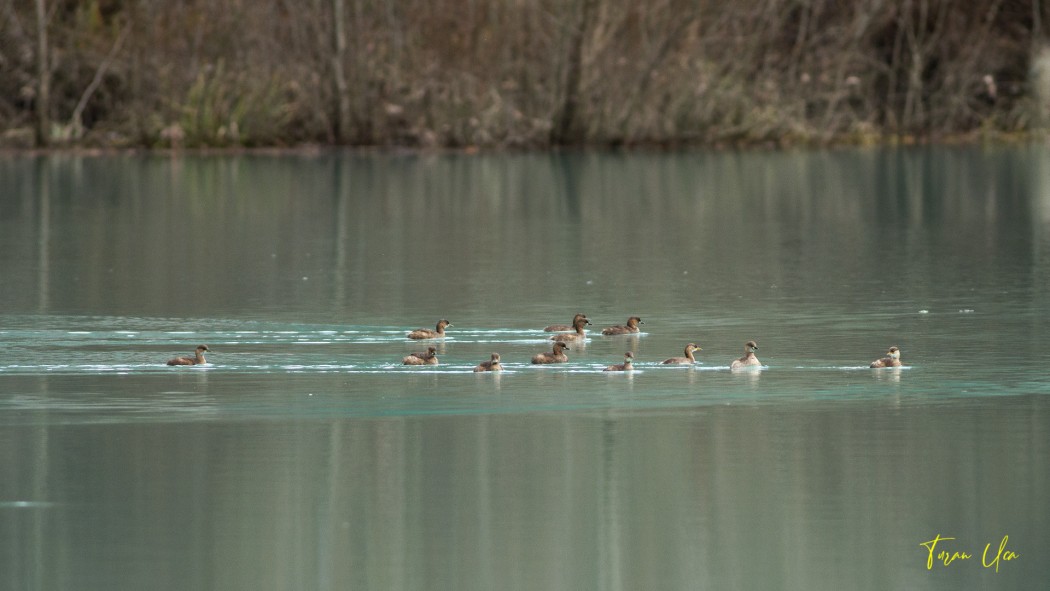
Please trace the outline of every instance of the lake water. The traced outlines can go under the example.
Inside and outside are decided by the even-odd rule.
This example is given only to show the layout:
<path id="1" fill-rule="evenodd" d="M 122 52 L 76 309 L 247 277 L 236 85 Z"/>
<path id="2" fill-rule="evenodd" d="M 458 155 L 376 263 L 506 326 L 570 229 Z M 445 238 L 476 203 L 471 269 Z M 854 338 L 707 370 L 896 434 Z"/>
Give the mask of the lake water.
<path id="1" fill-rule="evenodd" d="M 630 590 L 715 589 L 1036 589 L 1050 578 L 1050 402 L 1050 150 L 1042 146 L 881 149 L 775 153 L 366 154 L 0 157 L 0 588 L 13 590 L 268 589 Z M 576 311 L 589 315 L 591 332 L 562 365 L 532 366 L 530 357 L 551 347 L 544 325 L 568 322 Z M 435 366 L 403 367 L 401 358 L 428 345 L 404 337 L 445 317 L 452 322 Z M 204 367 L 167 367 L 165 361 L 202 343 L 211 349 Z M 753 338 L 763 366 L 743 373 L 727 369 Z M 608 337 L 597 331 L 635 315 L 644 319 L 640 335 Z M 703 347 L 693 367 L 661 365 L 690 341 Z M 936 549 L 973 556 L 927 567 L 926 543 L 940 536 Z M 892 344 L 902 348 L 903 369 L 867 369 Z M 492 352 L 502 353 L 504 374 L 475 374 L 470 370 Z M 630 349 L 637 356 L 634 373 L 602 372 Z"/>

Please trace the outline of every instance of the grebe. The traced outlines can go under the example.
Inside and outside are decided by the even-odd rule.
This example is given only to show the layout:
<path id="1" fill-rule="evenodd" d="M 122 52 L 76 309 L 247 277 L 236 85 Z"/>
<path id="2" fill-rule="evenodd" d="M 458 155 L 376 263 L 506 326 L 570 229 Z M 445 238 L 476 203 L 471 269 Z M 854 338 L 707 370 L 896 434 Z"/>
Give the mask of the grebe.
<path id="1" fill-rule="evenodd" d="M 745 353 L 744 357 L 734 360 L 729 368 L 736 369 L 751 366 L 760 366 L 761 362 L 756 358 L 754 351 L 758 350 L 757 344 L 753 341 L 748 341 L 745 345 Z"/>
<path id="2" fill-rule="evenodd" d="M 581 319 L 587 320 L 586 324 L 590 324 L 590 323 L 585 314 L 579 313 L 574 316 L 571 324 L 560 324 L 547 326 L 543 330 L 546 332 L 567 332 L 575 330 L 574 327 L 577 320 Z"/>
<path id="3" fill-rule="evenodd" d="M 696 361 L 693 352 L 703 350 L 694 343 L 690 343 L 684 347 L 684 357 L 672 357 L 667 359 L 662 362 L 664 364 L 692 364 Z"/>
<path id="4" fill-rule="evenodd" d="M 413 353 L 403 358 L 403 365 L 438 365 L 438 359 L 436 355 L 436 347 L 430 346 L 425 353 L 419 352 Z"/>
<path id="5" fill-rule="evenodd" d="M 902 366 L 902 362 L 900 360 L 900 349 L 896 346 L 892 346 L 888 349 L 887 356 L 876 360 L 871 363 L 869 367 L 872 368 L 877 368 L 898 367 Z"/>
<path id="6" fill-rule="evenodd" d="M 534 364 L 542 364 L 563 363 L 568 361 L 568 358 L 564 351 L 570 349 L 566 343 L 560 341 L 556 341 L 553 346 L 553 351 L 548 353 L 541 353 L 534 355 L 531 361 Z"/>
<path id="7" fill-rule="evenodd" d="M 210 352 L 210 349 L 205 345 L 200 345 L 195 350 L 195 356 L 192 357 L 188 356 L 177 357 L 167 361 L 167 365 L 171 366 L 194 365 L 203 364 L 207 363 L 203 354 L 205 352 Z"/>
<path id="8" fill-rule="evenodd" d="M 634 355 L 629 351 L 625 353 L 624 360 L 624 364 L 618 364 L 607 366 L 603 371 L 630 371 L 634 369 L 632 363 Z"/>
<path id="9" fill-rule="evenodd" d="M 637 325 L 643 323 L 640 318 L 636 316 L 628 318 L 626 326 L 620 325 L 612 326 L 605 328 L 601 331 L 603 335 L 612 335 L 631 334 L 641 332 Z"/>
<path id="10" fill-rule="evenodd" d="M 498 371 L 502 371 L 501 358 L 499 353 L 491 353 L 491 361 L 485 361 L 478 364 L 473 370 L 475 372 Z"/>
<path id="11" fill-rule="evenodd" d="M 445 337 L 445 328 L 452 325 L 447 320 L 443 319 L 437 323 L 435 330 L 427 329 L 419 329 L 411 331 L 407 335 L 408 338 L 418 340 L 424 339 L 441 338 Z"/>
<path id="12" fill-rule="evenodd" d="M 574 323 L 575 332 L 560 334 L 551 337 L 551 340 L 562 342 L 574 342 L 586 340 L 586 334 L 584 328 L 584 326 L 590 322 L 584 317 L 580 317 L 575 320 Z"/>

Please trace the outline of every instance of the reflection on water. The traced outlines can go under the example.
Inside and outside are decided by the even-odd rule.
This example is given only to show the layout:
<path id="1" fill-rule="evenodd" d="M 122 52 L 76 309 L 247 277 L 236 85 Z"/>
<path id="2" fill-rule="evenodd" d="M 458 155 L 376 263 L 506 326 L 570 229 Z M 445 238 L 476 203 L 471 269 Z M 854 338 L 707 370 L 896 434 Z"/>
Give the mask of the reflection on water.
<path id="1" fill-rule="evenodd" d="M 1047 149 L 1037 146 L 770 153 L 416 155 L 0 157 L 0 346 L 0 532 L 0 580 L 13 589 L 566 589 L 889 589 L 1026 588 L 1046 580 L 1048 461 L 1050 384 L 1041 353 L 1050 345 Z M 1006 535 L 1022 556 L 994 573 L 972 560 L 928 571 L 920 544 L 939 534 L 976 553 Z M 544 327 L 583 310 L 594 324 L 563 365 L 532 366 L 531 356 L 552 346 Z M 204 367 L 171 368 L 163 363 L 205 342 L 213 351 Z M 729 371 L 743 342 L 761 342 L 762 368 Z M 406 332 L 446 317 L 454 322 L 443 340 L 411 341 Z M 893 344 L 901 347 L 907 367 L 872 371 L 866 365 Z M 643 316 L 644 333 L 608 337 L 599 328 Z M 402 357 L 433 344 L 439 366 L 404 367 Z M 701 345 L 695 366 L 663 366 L 690 341 Z M 503 374 L 472 373 L 493 351 L 502 355 Z M 635 372 L 602 372 L 632 350 Z"/>
<path id="2" fill-rule="evenodd" d="M 1002 264 L 1016 268 L 1015 281 L 1043 272 L 1033 259 L 1047 234 L 1037 209 L 1042 151 L 916 150 L 784 154 L 752 154 L 436 156 L 371 156 L 182 158 L 128 157 L 119 159 L 72 157 L 0 160 L 3 178 L 14 180 L 4 199 L 2 244 L 5 275 L 0 294 L 15 310 L 99 312 L 118 306 L 124 316 L 197 317 L 220 311 L 221 316 L 350 321 L 415 327 L 447 314 L 464 326 L 542 326 L 584 308 L 603 325 L 621 322 L 626 310 L 697 314 L 732 323 L 790 302 L 809 312 L 817 304 L 870 312 L 913 312 L 945 299 L 951 311 L 970 307 L 969 292 L 989 288 L 982 278 L 1002 276 Z M 1001 286 L 1012 291 L 1032 288 L 1023 283 Z M 890 267 L 894 272 L 870 273 L 870 266 Z"/>
<path id="3" fill-rule="evenodd" d="M 5 464 L 45 485 L 5 483 L 8 497 L 46 506 L 0 508 L 5 530 L 28 542 L 8 547 L 5 567 L 43 565 L 41 588 L 161 587 L 344 588 L 427 588 L 435 581 L 455 581 L 456 588 L 763 588 L 775 581 L 790 588 L 830 589 L 842 584 L 865 588 L 956 587 L 985 574 L 976 563 L 929 574 L 918 544 L 941 532 L 976 546 L 1008 534 L 1020 550 L 1035 555 L 1046 543 L 1045 466 L 1046 442 L 1029 418 L 1047 411 L 1041 399 L 1030 397 L 978 404 L 975 410 L 1000 416 L 995 422 L 965 419 L 940 407 L 911 407 L 905 413 L 881 403 L 814 409 L 719 407 L 705 411 L 584 413 L 352 420 L 297 420 L 221 424 L 115 425 L 70 429 L 39 427 L 4 430 Z M 1047 573 L 1045 563 L 1035 558 L 1004 566 L 995 582 L 1010 587 Z M 961 430 L 971 435 L 945 445 L 939 434 Z M 48 453 L 26 457 L 34 449 L 44 435 Z M 106 469 L 100 459 L 134 469 Z M 975 487 L 973 467 L 987 473 Z"/>

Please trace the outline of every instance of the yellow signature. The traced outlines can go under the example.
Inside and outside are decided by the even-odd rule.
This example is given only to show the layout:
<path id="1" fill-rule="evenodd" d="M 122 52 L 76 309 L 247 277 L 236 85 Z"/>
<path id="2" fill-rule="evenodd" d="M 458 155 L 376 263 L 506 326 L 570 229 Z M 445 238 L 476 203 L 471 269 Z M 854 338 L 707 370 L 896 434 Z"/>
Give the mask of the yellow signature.
<path id="1" fill-rule="evenodd" d="M 937 543 L 955 540 L 955 537 L 943 537 L 938 533 L 934 539 L 920 544 L 920 546 L 926 548 L 928 552 L 927 569 L 932 571 L 935 561 L 946 567 L 958 560 L 965 561 L 973 558 L 972 554 L 962 550 L 955 551 L 943 549 L 937 552 Z M 998 572 L 1000 563 L 1015 560 L 1020 557 L 1019 553 L 1007 549 L 1008 535 L 1004 535 L 999 545 L 997 553 L 989 560 L 989 552 L 992 543 L 987 543 L 981 557 L 981 563 L 984 568 L 994 568 Z"/>

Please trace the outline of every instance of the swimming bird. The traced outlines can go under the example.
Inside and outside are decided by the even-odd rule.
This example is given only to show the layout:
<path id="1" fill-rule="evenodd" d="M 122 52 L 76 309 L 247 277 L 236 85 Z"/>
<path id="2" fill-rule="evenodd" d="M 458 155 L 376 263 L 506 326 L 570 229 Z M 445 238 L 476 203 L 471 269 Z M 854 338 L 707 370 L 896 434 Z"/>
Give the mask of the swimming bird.
<path id="1" fill-rule="evenodd" d="M 195 348 L 195 354 L 193 357 L 187 356 L 176 357 L 167 361 L 167 365 L 172 366 L 195 365 L 207 363 L 203 354 L 205 352 L 210 352 L 210 349 L 205 345 L 201 345 Z"/>
<path id="2" fill-rule="evenodd" d="M 534 355 L 531 361 L 534 364 L 542 364 L 563 363 L 568 361 L 568 358 L 564 351 L 569 349 L 568 345 L 564 342 L 560 341 L 555 341 L 552 352 L 546 353 L 541 353 Z"/>
<path id="3" fill-rule="evenodd" d="M 437 349 L 433 346 L 430 346 L 425 353 L 421 352 L 412 353 L 409 355 L 403 358 L 403 365 L 438 365 L 438 359 L 436 353 Z"/>
<path id="4" fill-rule="evenodd" d="M 684 357 L 672 357 L 663 361 L 662 364 L 692 364 L 696 361 L 693 352 L 703 350 L 694 343 L 690 343 L 684 347 Z"/>
<path id="5" fill-rule="evenodd" d="M 603 371 L 630 371 L 634 369 L 632 363 L 634 355 L 629 351 L 625 353 L 624 360 L 624 364 L 618 364 L 607 366 Z"/>
<path id="6" fill-rule="evenodd" d="M 626 326 L 620 325 L 612 326 L 605 328 L 601 331 L 603 335 L 616 335 L 637 333 L 640 332 L 638 325 L 643 323 L 640 318 L 636 316 L 628 318 Z"/>
<path id="7" fill-rule="evenodd" d="M 542 329 L 546 332 L 566 332 L 575 330 L 574 326 L 577 321 L 582 318 L 586 320 L 586 324 L 591 324 L 585 314 L 579 313 L 574 315 L 572 323 L 567 325 L 563 324 L 550 325 Z"/>
<path id="8" fill-rule="evenodd" d="M 445 327 L 453 326 L 447 320 L 443 319 L 437 323 L 435 330 L 427 329 L 419 329 L 411 331 L 407 335 L 408 338 L 418 340 L 424 339 L 441 338 L 445 337 Z"/>
<path id="9" fill-rule="evenodd" d="M 888 349 L 887 356 L 876 360 L 871 363 L 869 367 L 872 368 L 877 368 L 898 367 L 902 366 L 902 362 L 900 360 L 900 349 L 896 346 L 892 346 Z"/>
<path id="10" fill-rule="evenodd" d="M 745 356 L 735 360 L 731 364 L 730 369 L 736 369 L 751 366 L 760 366 L 761 362 L 757 358 L 754 352 L 759 349 L 754 341 L 748 341 L 745 345 Z"/>
<path id="11" fill-rule="evenodd" d="M 586 336 L 584 326 L 590 322 L 584 317 L 580 317 L 575 320 L 574 323 L 575 332 L 559 334 L 551 337 L 551 340 L 563 342 L 575 342 L 585 340 Z"/>
<path id="12" fill-rule="evenodd" d="M 480 363 L 474 368 L 473 372 L 502 371 L 501 358 L 499 353 L 491 353 L 491 361 L 484 361 Z"/>

